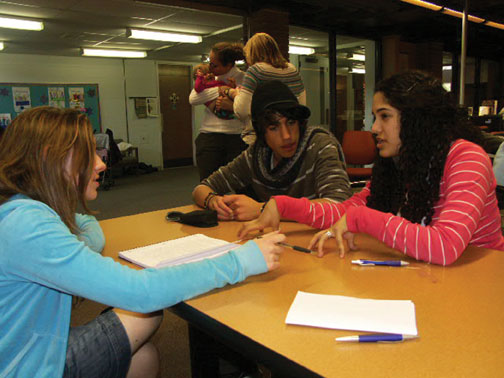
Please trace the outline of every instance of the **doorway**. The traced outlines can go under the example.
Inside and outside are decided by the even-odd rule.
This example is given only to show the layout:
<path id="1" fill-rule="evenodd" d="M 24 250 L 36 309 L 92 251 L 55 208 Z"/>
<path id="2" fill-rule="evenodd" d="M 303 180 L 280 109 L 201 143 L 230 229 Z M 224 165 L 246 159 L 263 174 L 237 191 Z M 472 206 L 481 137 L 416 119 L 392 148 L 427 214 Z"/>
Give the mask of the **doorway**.
<path id="1" fill-rule="evenodd" d="M 163 164 L 165 168 L 170 167 L 193 165 L 192 124 L 192 116 L 191 107 L 188 100 L 189 94 L 191 90 L 191 67 L 182 65 L 158 64 L 160 103 L 160 110 L 162 114 L 163 123 L 162 138 Z"/>

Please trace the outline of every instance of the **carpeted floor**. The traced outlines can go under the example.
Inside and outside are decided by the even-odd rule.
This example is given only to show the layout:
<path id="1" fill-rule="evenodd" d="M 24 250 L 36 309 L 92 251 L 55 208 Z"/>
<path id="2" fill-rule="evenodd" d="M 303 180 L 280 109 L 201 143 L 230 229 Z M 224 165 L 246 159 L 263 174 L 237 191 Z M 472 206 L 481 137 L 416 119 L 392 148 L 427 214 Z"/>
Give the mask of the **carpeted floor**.
<path id="1" fill-rule="evenodd" d="M 99 211 L 96 215 L 98 220 L 106 219 L 169 208 L 190 204 L 192 203 L 192 190 L 199 182 L 199 177 L 197 167 L 186 167 L 172 168 L 147 174 L 132 174 L 113 178 L 114 184 L 107 190 L 100 190 L 98 197 L 95 201 L 89 203 L 92 210 Z"/>

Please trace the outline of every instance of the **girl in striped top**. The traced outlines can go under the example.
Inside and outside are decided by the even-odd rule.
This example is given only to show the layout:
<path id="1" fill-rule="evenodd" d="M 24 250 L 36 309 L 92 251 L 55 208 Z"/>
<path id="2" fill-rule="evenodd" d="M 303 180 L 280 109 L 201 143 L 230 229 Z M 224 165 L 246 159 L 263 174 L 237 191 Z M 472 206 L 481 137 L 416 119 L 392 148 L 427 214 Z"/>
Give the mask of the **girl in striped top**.
<path id="1" fill-rule="evenodd" d="M 504 241 L 501 230 L 501 220 L 495 193 L 496 182 L 488 156 L 482 148 L 473 142 L 479 142 L 479 130 L 469 124 L 463 110 L 458 108 L 437 79 L 420 72 L 407 72 L 392 76 L 378 84 L 373 101 L 373 112 L 375 119 L 372 130 L 376 137 L 379 154 L 373 168 L 372 179 L 362 191 L 341 204 L 321 203 L 311 203 L 305 199 L 295 199 L 285 196 L 275 196 L 268 203 L 260 218 L 245 225 L 240 231 L 240 237 L 269 226 L 278 228 L 280 218 L 295 220 L 321 229 L 330 228 L 316 234 L 310 243 L 310 248 L 318 246 L 319 257 L 324 255 L 323 246 L 327 238 L 336 237 L 340 257 L 345 256 L 344 239 L 350 249 L 356 249 L 354 234 L 360 232 L 366 233 L 413 258 L 441 265 L 448 265 L 456 261 L 469 244 L 492 249 L 504 250 Z"/>
<path id="2" fill-rule="evenodd" d="M 221 93 L 233 99 L 233 112 L 243 121 L 248 121 L 242 137 L 247 144 L 251 144 L 255 139 L 255 135 L 250 120 L 252 95 L 259 84 L 273 80 L 278 80 L 287 85 L 298 99 L 299 104 L 306 105 L 306 93 L 303 82 L 296 68 L 284 58 L 274 38 L 265 33 L 256 33 L 249 39 L 244 48 L 244 53 L 249 67 L 245 74 L 243 81 L 238 90 L 222 88 Z"/>

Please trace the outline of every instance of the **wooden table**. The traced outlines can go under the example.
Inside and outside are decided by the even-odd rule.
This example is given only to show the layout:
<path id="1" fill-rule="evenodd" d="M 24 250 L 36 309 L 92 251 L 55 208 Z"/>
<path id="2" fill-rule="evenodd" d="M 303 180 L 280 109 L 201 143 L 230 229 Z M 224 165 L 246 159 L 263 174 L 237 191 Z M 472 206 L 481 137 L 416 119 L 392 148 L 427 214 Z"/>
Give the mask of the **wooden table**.
<path id="1" fill-rule="evenodd" d="M 350 264 L 352 258 L 386 258 L 397 257 L 397 253 L 375 240 L 364 235 L 357 235 L 357 242 L 362 251 L 353 252 L 344 259 L 331 252 L 322 259 L 286 248 L 281 259 L 281 268 L 273 272 L 248 278 L 244 283 L 219 289 L 175 306 L 175 313 L 227 343 L 285 376 L 368 377 L 503 377 L 504 371 L 504 252 L 473 247 L 469 247 L 455 264 L 449 267 L 440 267 L 408 259 L 412 264 L 406 268 L 383 267 L 362 267 Z M 357 334 L 358 332 L 312 328 L 285 324 L 286 314 L 298 290 L 313 293 L 353 296 L 359 298 L 411 300 L 415 303 L 419 338 L 402 343 L 380 344 L 339 343 L 334 341 L 335 337 Z M 235 240 L 240 224 L 236 222 L 221 222 L 219 227 L 202 229 L 164 221 L 166 210 L 101 221 L 107 240 L 104 254 L 116 258 L 120 250 L 154 243 L 198 232 L 206 235 L 231 241 Z M 306 245 L 314 233 L 313 229 L 294 223 L 286 222 L 281 224 L 290 244 Z M 177 209 L 184 211 L 193 210 L 193 205 Z"/>

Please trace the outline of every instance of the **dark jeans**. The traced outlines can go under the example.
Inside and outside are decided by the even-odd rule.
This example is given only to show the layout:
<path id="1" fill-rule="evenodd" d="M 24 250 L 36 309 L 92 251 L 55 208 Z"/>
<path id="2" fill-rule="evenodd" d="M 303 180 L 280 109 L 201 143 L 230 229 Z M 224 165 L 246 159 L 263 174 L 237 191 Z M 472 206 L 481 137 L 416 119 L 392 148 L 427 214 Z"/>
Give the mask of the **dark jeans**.
<path id="1" fill-rule="evenodd" d="M 69 378 L 73 377 L 86 378 L 102 377 L 119 378 L 125 377 L 129 369 L 131 358 L 131 351 L 128 337 L 125 329 L 115 312 L 111 311 L 106 311 L 90 322 L 85 325 L 70 328 L 66 357 L 66 361 L 63 378 Z"/>
<path id="2" fill-rule="evenodd" d="M 241 138 L 240 134 L 206 133 L 200 133 L 195 141 L 196 149 L 196 160 L 201 181 L 206 178 L 220 167 L 225 165 L 232 160 L 248 147 L 248 146 Z"/>

